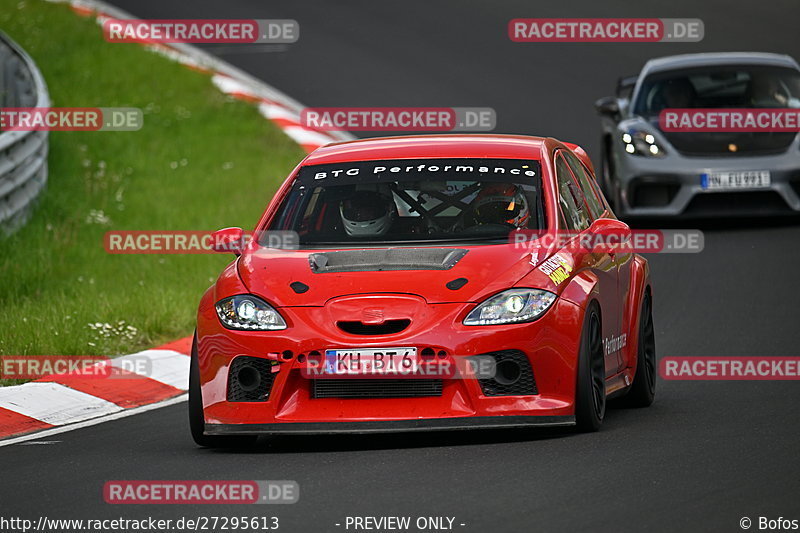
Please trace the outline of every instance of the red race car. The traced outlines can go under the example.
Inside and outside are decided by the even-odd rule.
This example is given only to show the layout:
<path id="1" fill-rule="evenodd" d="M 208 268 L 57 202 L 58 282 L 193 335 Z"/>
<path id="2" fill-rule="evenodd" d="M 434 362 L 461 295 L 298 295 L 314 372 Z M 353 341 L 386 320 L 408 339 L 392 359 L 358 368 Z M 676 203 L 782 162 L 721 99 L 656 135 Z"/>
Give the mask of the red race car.
<path id="1" fill-rule="evenodd" d="M 200 446 L 224 446 L 262 434 L 372 432 L 530 426 L 576 426 L 589 431 L 600 428 L 609 398 L 620 396 L 629 405 L 646 406 L 653 402 L 655 387 L 655 347 L 648 262 L 629 250 L 630 228 L 613 216 L 595 180 L 591 163 L 582 148 L 550 138 L 489 135 L 441 135 L 384 138 L 340 143 L 320 148 L 305 158 L 277 192 L 249 240 L 239 227 L 215 232 L 216 250 L 229 249 L 238 255 L 201 298 L 190 371 L 189 408 L 192 436 Z M 585 235 L 615 235 L 621 246 L 583 246 Z"/>

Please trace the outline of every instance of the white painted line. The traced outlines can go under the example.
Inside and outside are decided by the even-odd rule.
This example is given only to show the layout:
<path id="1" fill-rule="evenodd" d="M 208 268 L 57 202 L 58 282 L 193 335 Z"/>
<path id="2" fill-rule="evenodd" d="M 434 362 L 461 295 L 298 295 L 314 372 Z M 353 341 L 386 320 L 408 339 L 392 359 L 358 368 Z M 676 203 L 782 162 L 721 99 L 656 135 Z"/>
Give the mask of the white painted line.
<path id="1" fill-rule="evenodd" d="M 91 3 L 87 1 L 83 0 L 70 0 L 69 2 L 73 7 L 80 8 L 88 10 L 96 10 L 95 6 Z M 53 2 L 56 3 L 58 2 Z"/>
<path id="2" fill-rule="evenodd" d="M 19 386 L 5 387 L 0 388 L 0 407 L 16 412 L 52 425 L 61 425 L 85 420 L 119 411 L 123 408 L 115 404 L 99 398 L 67 387 L 56 383 L 46 382 L 31 382 Z"/>
<path id="3" fill-rule="evenodd" d="M 336 141 L 332 137 L 318 132 L 309 130 L 299 126 L 288 126 L 282 129 L 287 135 L 300 144 L 311 144 L 326 145 Z"/>
<path id="4" fill-rule="evenodd" d="M 277 119 L 285 119 L 300 123 L 301 117 L 296 113 L 286 108 L 276 105 L 262 103 L 259 107 L 260 114 L 265 117 L 272 120 Z"/>
<path id="5" fill-rule="evenodd" d="M 184 391 L 188 389 L 190 357 L 174 350 L 168 350 L 152 349 L 112 359 L 111 364 L 118 368 L 131 371 L 148 378 L 171 386 Z M 143 360 L 150 364 L 142 364 Z M 138 368 L 142 370 L 137 372 Z"/>
<path id="6" fill-rule="evenodd" d="M 63 433 L 134 415 L 172 405 L 186 401 L 188 397 L 186 393 L 160 402 L 120 411 L 109 415 L 95 418 L 81 422 L 48 429 L 17 437 L 0 440 L 0 447 L 16 444 L 27 441 L 40 439 L 54 435 Z"/>
<path id="7" fill-rule="evenodd" d="M 212 77 L 212 81 L 217 88 L 224 93 L 229 94 L 236 93 L 249 96 L 256 99 L 261 98 L 252 87 L 240 81 L 225 75 L 215 74 Z"/>

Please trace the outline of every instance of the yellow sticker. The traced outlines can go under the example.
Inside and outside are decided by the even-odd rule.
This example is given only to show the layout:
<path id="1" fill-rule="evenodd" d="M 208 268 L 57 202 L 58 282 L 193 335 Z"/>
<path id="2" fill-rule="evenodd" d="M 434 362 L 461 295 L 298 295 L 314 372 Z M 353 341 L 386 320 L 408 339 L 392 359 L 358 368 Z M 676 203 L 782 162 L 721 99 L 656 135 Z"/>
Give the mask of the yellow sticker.
<path id="1" fill-rule="evenodd" d="M 544 273 L 557 285 L 558 285 L 570 277 L 569 276 L 573 269 L 568 260 L 563 256 L 557 253 L 556 254 L 541 264 L 538 268 Z"/>

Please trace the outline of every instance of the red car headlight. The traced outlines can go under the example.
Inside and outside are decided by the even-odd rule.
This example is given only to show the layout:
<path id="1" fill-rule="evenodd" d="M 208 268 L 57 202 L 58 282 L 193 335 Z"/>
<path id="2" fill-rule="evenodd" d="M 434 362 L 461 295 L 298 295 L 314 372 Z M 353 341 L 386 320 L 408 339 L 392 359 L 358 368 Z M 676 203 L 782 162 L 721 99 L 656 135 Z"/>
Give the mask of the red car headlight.
<path id="1" fill-rule="evenodd" d="M 507 290 L 489 298 L 473 309 L 465 319 L 463 323 L 468 326 L 506 324 L 528 322 L 535 320 L 550 307 L 557 297 L 554 293 L 539 289 L 530 289 L 517 288 Z"/>
<path id="2" fill-rule="evenodd" d="M 287 327 L 285 320 L 274 308 L 259 298 L 252 295 L 237 295 L 220 300 L 215 306 L 219 320 L 227 329 L 246 330 L 281 330 Z"/>

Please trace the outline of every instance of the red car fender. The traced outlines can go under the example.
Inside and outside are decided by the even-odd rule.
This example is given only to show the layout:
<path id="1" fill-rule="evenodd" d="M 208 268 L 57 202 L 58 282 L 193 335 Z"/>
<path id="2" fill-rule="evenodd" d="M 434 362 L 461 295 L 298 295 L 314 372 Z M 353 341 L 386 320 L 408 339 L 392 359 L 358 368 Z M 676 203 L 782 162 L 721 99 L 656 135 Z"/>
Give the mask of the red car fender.
<path id="1" fill-rule="evenodd" d="M 249 291 L 240 280 L 237 269 L 237 260 L 230 263 L 221 273 L 213 286 L 209 287 L 202 296 L 198 307 L 197 324 L 210 320 L 214 321 L 218 320 L 215 308 L 215 304 L 221 299 L 232 295 L 248 293 Z M 201 368 L 203 364 L 203 358 L 201 355 L 200 360 Z M 200 333 L 196 331 L 196 336 Z"/>
<path id="2" fill-rule="evenodd" d="M 635 373 L 638 349 L 638 336 L 640 313 L 643 297 L 646 290 L 650 287 L 649 274 L 649 266 L 646 260 L 638 255 L 633 255 L 631 270 L 631 289 L 628 293 L 628 301 L 624 303 L 623 314 L 623 323 L 628 325 L 627 333 L 629 341 L 624 349 L 628 368 Z M 597 277 L 590 271 L 584 270 L 575 275 L 561 293 L 560 297 L 573 303 L 585 310 L 593 299 L 598 299 Z"/>
<path id="3" fill-rule="evenodd" d="M 591 270 L 585 269 L 578 272 L 565 282 L 565 286 L 559 292 L 559 287 L 555 285 L 536 268 L 531 273 L 517 283 L 517 287 L 538 287 L 559 293 L 559 299 L 569 306 L 561 306 L 561 309 L 572 309 L 571 319 L 576 337 L 575 353 L 575 360 L 571 362 L 571 370 L 573 374 L 573 383 L 576 383 L 578 364 L 577 358 L 586 310 L 592 301 L 599 301 L 599 289 L 597 277 Z M 603 311 L 600 307 L 601 319 Z"/>
<path id="4" fill-rule="evenodd" d="M 569 280 L 557 285 L 537 268 L 532 270 L 515 284 L 515 287 L 530 287 L 543 289 L 558 294 L 560 298 L 568 301 L 585 310 L 592 298 L 598 298 L 599 292 L 597 275 L 585 267 L 572 274 Z"/>
<path id="5" fill-rule="evenodd" d="M 595 274 L 589 270 L 584 270 L 579 272 L 569 280 L 568 284 L 562 291 L 560 297 L 573 303 L 583 309 L 587 308 L 592 299 L 598 299 L 599 293 L 598 280 Z"/>
<path id="6" fill-rule="evenodd" d="M 625 356 L 628 363 L 627 366 L 632 369 L 632 373 L 635 373 L 637 364 L 639 324 L 641 306 L 645 292 L 650 288 L 651 294 L 651 306 L 652 304 L 652 289 L 650 285 L 649 272 L 649 265 L 647 261 L 639 255 L 634 255 L 631 267 L 631 289 L 629 292 L 629 299 L 625 306 L 623 320 L 629 325 L 629 329 L 628 333 L 630 341 L 626 344 L 625 351 Z"/>
<path id="7" fill-rule="evenodd" d="M 218 278 L 214 285 L 215 293 L 214 292 L 215 301 L 225 297 L 237 294 L 247 293 L 248 289 L 242 282 L 238 272 L 238 258 L 227 265 Z"/>

